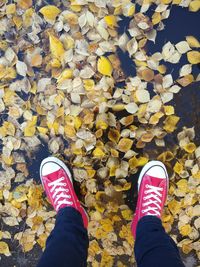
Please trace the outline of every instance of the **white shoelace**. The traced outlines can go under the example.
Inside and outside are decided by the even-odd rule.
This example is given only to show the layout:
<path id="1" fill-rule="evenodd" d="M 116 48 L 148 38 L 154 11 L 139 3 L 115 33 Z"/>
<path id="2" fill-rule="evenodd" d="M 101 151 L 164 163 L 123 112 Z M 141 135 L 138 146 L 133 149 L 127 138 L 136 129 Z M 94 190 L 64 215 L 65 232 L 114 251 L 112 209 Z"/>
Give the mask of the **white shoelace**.
<path id="1" fill-rule="evenodd" d="M 69 194 L 66 194 L 70 191 L 69 190 L 64 188 L 65 185 L 66 187 L 66 183 L 63 183 L 64 177 L 62 177 L 52 182 L 48 183 L 48 186 L 51 187 L 50 191 L 51 193 L 54 192 L 52 196 L 54 203 L 56 207 L 56 212 L 62 204 L 72 205 L 73 203 L 74 202 L 68 200 L 72 198 L 71 197 Z"/>
<path id="2" fill-rule="evenodd" d="M 160 216 L 161 212 L 161 206 L 162 200 L 161 202 L 162 193 L 159 193 L 163 191 L 163 188 L 161 188 L 149 185 L 146 185 L 146 190 L 143 192 L 148 196 L 146 196 L 142 199 L 145 201 L 142 206 L 147 208 L 142 209 L 142 213 L 147 213 L 147 215 L 153 215 Z"/>

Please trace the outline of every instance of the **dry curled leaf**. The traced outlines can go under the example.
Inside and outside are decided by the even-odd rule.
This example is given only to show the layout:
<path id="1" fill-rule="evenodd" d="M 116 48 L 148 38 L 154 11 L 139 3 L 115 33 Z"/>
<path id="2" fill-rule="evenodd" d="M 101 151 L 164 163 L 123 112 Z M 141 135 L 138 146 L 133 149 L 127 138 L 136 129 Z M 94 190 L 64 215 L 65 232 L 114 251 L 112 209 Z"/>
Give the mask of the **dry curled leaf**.
<path id="1" fill-rule="evenodd" d="M 127 138 L 123 138 L 119 141 L 118 146 L 118 150 L 122 152 L 126 152 L 130 150 L 133 144 L 133 141 L 131 139 Z"/>

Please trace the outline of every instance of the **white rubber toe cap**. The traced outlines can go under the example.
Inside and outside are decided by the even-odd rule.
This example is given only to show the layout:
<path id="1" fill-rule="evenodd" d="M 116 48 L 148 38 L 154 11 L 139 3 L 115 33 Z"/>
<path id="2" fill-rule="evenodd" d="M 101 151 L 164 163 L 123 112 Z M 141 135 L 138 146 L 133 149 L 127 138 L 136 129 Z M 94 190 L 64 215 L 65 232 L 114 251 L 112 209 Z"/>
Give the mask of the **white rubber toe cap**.
<path id="1" fill-rule="evenodd" d="M 41 174 L 42 176 L 46 176 L 54 172 L 58 171 L 61 167 L 57 164 L 53 162 L 48 162 L 44 164 L 41 169 Z"/>
<path id="2" fill-rule="evenodd" d="M 152 167 L 146 172 L 147 175 L 162 179 L 166 178 L 166 173 L 164 169 L 163 168 L 163 167 L 157 165 Z"/>

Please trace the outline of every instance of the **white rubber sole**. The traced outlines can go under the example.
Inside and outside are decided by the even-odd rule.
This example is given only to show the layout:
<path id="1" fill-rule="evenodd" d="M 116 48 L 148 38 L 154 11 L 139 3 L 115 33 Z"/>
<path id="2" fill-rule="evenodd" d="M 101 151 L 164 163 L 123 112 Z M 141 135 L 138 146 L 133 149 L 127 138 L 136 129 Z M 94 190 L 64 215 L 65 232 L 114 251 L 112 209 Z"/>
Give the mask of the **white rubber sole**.
<path id="1" fill-rule="evenodd" d="M 163 168 L 164 172 L 165 172 L 168 186 L 169 189 L 169 180 L 167 171 L 165 165 L 160 161 L 151 161 L 147 163 L 143 168 L 139 176 L 138 183 L 138 190 L 139 192 L 141 181 L 142 183 L 142 179 L 146 172 L 152 168 L 156 166 L 158 166 L 162 168 Z M 156 178 L 156 175 L 155 176 Z"/>
<path id="2" fill-rule="evenodd" d="M 42 176 L 42 169 L 45 164 L 50 163 L 54 163 L 58 165 L 62 168 L 64 169 L 68 176 L 72 184 L 73 184 L 72 177 L 72 175 L 70 171 L 66 165 L 59 159 L 55 157 L 51 156 L 46 158 L 41 162 L 40 169 L 40 178 L 43 185 Z"/>

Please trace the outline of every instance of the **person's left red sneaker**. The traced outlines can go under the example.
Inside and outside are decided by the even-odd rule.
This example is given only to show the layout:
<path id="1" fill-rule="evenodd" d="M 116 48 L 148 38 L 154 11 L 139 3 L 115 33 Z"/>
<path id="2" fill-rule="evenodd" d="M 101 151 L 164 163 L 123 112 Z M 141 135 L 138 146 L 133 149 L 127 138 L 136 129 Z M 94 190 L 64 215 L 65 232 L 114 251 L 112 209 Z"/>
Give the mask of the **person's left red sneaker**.
<path id="1" fill-rule="evenodd" d="M 132 222 L 131 227 L 132 233 L 135 239 L 136 237 L 136 231 L 137 225 L 140 219 L 145 216 L 151 215 L 156 217 L 161 218 L 161 214 L 167 197 L 168 189 L 168 175 L 165 166 L 162 162 L 158 161 L 149 161 L 143 168 L 140 174 L 138 181 L 138 198 L 135 215 Z"/>
<path id="2" fill-rule="evenodd" d="M 54 208 L 58 212 L 61 208 L 68 207 L 72 207 L 79 211 L 82 216 L 84 227 L 87 228 L 88 224 L 88 217 L 86 212 L 80 203 L 74 190 L 71 173 L 67 166 L 59 159 L 55 157 L 48 157 L 43 160 L 40 166 L 40 177 L 47 196 Z"/>

